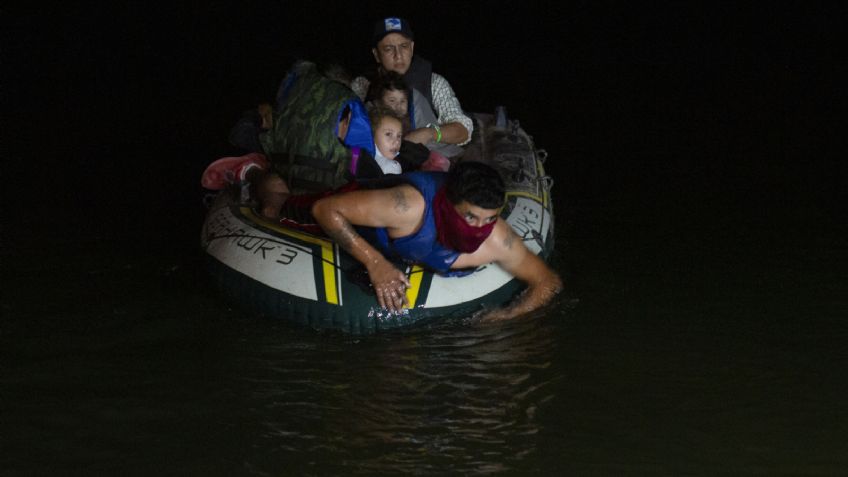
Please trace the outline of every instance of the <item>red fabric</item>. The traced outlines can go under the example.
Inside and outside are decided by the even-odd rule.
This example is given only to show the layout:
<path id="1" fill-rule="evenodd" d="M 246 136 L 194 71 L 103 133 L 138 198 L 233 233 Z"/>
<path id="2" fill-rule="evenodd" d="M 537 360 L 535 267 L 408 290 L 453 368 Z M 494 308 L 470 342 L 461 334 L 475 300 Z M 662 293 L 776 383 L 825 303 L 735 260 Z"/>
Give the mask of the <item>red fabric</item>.
<path id="1" fill-rule="evenodd" d="M 451 166 L 451 162 L 447 157 L 436 151 L 431 151 L 426 161 L 421 164 L 420 170 L 427 171 L 438 171 L 447 172 Z"/>
<path id="2" fill-rule="evenodd" d="M 350 182 L 336 189 L 318 193 L 291 195 L 286 200 L 281 211 L 283 215 L 279 220 L 279 224 L 290 228 L 307 232 L 316 235 L 327 236 L 317 223 L 311 213 L 311 208 L 314 203 L 323 198 L 337 194 L 357 190 L 360 185 L 356 182 Z"/>
<path id="3" fill-rule="evenodd" d="M 438 234 L 438 241 L 444 246 L 463 253 L 470 253 L 476 251 L 479 247 L 488 237 L 494 228 L 495 222 L 479 227 L 469 225 L 466 221 L 456 210 L 451 202 L 447 199 L 444 186 L 437 193 L 434 199 L 433 209 L 435 224 Z"/>
<path id="4" fill-rule="evenodd" d="M 316 202 L 322 198 L 337 194 L 356 190 L 359 188 L 359 184 L 354 181 L 346 184 L 335 189 L 327 191 L 315 193 L 291 195 L 286 199 L 285 206 L 293 205 L 293 207 L 304 208 L 310 208 Z"/>

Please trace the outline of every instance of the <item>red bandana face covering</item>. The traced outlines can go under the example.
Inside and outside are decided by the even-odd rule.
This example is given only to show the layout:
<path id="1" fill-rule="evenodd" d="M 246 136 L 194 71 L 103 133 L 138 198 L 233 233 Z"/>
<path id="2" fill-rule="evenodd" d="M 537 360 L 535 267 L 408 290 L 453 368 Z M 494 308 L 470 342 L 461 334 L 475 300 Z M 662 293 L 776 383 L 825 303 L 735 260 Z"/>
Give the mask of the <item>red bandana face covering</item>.
<path id="1" fill-rule="evenodd" d="M 444 246 L 463 253 L 475 252 L 491 233 L 495 225 L 496 221 L 480 227 L 469 225 L 466 221 L 456 210 L 446 196 L 444 186 L 434 196 L 433 208 L 434 218 L 438 236 L 438 241 Z"/>

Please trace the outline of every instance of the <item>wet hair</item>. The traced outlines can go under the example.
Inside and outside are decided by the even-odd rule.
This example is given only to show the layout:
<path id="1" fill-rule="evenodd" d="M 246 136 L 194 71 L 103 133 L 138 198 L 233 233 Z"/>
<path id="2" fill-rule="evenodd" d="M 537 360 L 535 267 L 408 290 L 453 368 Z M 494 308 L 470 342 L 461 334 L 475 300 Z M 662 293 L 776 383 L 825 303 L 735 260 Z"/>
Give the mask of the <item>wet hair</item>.
<path id="1" fill-rule="evenodd" d="M 505 201 L 505 185 L 497 170 L 484 163 L 472 161 L 461 161 L 451 169 L 446 180 L 446 195 L 449 201 L 455 205 L 460 203 L 464 200 L 475 206 L 487 209 L 497 209 L 502 207 Z"/>
<path id="2" fill-rule="evenodd" d="M 377 77 L 371 83 L 366 97 L 366 101 L 381 102 L 385 91 L 392 91 L 394 90 L 403 91 L 409 99 L 410 94 L 409 88 L 402 76 L 396 72 L 392 71 L 384 71 L 377 75 Z"/>

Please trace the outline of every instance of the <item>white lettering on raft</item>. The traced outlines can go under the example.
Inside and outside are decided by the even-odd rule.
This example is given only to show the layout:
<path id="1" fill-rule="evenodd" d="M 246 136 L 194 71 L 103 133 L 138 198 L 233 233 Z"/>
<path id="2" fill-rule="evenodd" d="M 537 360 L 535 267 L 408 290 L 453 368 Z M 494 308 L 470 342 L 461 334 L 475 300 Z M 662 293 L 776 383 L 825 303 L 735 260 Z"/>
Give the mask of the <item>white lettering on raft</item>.
<path id="1" fill-rule="evenodd" d="M 206 241 L 226 239 L 239 248 L 254 255 L 259 255 L 264 260 L 273 259 L 276 263 L 287 265 L 293 262 L 299 251 L 280 242 L 259 236 L 250 235 L 250 231 L 231 222 L 230 218 L 220 213 L 207 223 L 205 233 Z"/>

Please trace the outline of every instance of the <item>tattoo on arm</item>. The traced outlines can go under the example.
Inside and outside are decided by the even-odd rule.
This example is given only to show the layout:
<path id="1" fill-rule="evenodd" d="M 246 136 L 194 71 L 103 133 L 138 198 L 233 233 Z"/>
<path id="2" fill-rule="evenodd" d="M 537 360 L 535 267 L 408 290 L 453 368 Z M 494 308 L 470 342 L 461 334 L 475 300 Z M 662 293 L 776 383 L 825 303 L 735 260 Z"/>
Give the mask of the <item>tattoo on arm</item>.
<path id="1" fill-rule="evenodd" d="M 507 235 L 504 239 L 503 243 L 505 247 L 506 248 L 511 250 L 513 245 L 516 238 L 516 236 L 511 230 L 507 230 Z"/>
<path id="2" fill-rule="evenodd" d="M 409 210 L 410 206 L 403 191 L 398 188 L 393 189 L 394 208 L 399 212 L 405 212 Z"/>

